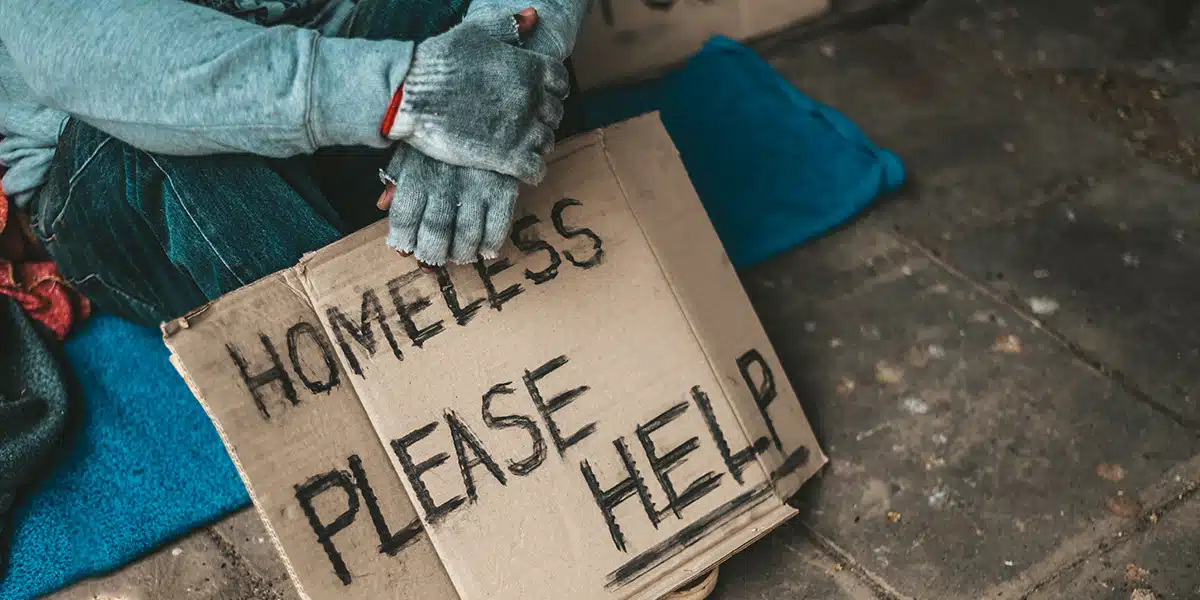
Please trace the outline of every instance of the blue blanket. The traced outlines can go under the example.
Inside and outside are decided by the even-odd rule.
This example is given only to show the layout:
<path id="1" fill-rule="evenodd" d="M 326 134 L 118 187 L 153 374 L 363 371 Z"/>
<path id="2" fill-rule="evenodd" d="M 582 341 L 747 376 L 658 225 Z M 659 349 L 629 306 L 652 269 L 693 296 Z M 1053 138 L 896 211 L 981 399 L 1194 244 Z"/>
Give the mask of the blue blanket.
<path id="1" fill-rule="evenodd" d="M 113 570 L 182 534 L 249 503 L 247 495 L 209 420 L 170 364 L 158 332 L 143 329 L 104 315 L 96 317 L 67 343 L 67 355 L 83 386 L 82 425 L 70 438 L 71 450 L 54 473 L 35 490 L 17 516 L 10 571 L 0 586 L 0 600 L 27 600 L 90 575 Z M 899 187 L 905 174 L 895 155 L 872 145 L 850 120 L 802 95 L 748 49 L 729 39 L 715 38 L 683 69 L 648 85 L 589 98 L 589 117 L 595 127 L 657 109 L 732 260 L 739 266 L 752 265 L 845 223 L 881 194 Z"/>

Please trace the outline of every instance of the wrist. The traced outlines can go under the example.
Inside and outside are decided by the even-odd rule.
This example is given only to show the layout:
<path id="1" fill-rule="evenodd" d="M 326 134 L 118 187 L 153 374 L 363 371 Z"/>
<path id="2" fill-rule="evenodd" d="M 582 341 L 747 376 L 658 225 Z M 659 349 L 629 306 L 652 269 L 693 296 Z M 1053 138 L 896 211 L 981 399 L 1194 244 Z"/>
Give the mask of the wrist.
<path id="1" fill-rule="evenodd" d="M 311 99 L 308 120 L 313 143 L 318 148 L 328 146 L 359 146 L 385 147 L 388 139 L 380 136 L 380 124 L 389 108 L 388 101 L 402 85 L 412 62 L 412 42 L 374 41 L 340 38 L 321 38 L 314 58 L 311 86 Z"/>
<path id="2" fill-rule="evenodd" d="M 405 137 L 399 133 L 412 133 L 397 130 L 396 126 L 399 115 L 399 110 L 404 98 L 404 85 L 402 82 L 396 89 L 393 94 L 380 126 L 380 135 L 385 138 L 394 140 Z"/>

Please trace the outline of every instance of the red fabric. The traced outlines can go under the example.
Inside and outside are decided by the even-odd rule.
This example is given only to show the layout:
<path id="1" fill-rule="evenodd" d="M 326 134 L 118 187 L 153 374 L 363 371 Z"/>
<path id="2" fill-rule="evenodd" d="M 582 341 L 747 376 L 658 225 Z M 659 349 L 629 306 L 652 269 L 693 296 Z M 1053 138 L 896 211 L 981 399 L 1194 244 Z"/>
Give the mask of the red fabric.
<path id="1" fill-rule="evenodd" d="M 388 108 L 381 125 L 380 131 L 381 137 L 388 138 L 395 121 L 396 116 L 400 107 L 403 97 L 404 86 L 401 84 L 393 95 Z"/>
<path id="2" fill-rule="evenodd" d="M 91 312 L 90 302 L 70 286 L 59 273 L 53 262 L 37 255 L 37 248 L 27 224 L 10 204 L 0 188 L 0 294 L 13 298 L 32 319 L 41 323 L 53 332 L 60 340 L 66 337 L 74 325 L 87 318 Z"/>

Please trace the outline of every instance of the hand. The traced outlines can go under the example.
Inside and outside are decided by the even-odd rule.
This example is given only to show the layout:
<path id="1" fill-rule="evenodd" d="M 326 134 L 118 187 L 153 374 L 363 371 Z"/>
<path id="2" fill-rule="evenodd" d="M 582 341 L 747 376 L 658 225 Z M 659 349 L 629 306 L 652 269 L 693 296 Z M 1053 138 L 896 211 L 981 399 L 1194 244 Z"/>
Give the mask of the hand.
<path id="1" fill-rule="evenodd" d="M 378 208 L 389 212 L 388 246 L 405 255 L 415 254 L 424 269 L 429 270 L 428 265 L 441 265 L 448 261 L 463 263 L 473 262 L 480 256 L 491 259 L 497 255 L 507 234 L 518 189 L 517 179 L 494 172 L 447 165 L 399 143 L 384 174 L 386 187 L 377 204 Z M 516 15 L 518 34 L 525 35 L 537 25 L 538 15 L 534 9 L 527 8 Z M 397 182 L 402 192 L 397 196 Z"/>
<path id="2" fill-rule="evenodd" d="M 444 264 L 448 261 L 462 264 L 474 262 L 480 258 L 496 258 L 509 231 L 519 184 L 518 179 L 491 171 L 450 165 L 400 144 L 385 171 L 387 178 L 391 180 L 377 204 L 380 209 L 389 211 L 387 245 L 405 255 L 414 254 L 423 266 Z"/>
<path id="3" fill-rule="evenodd" d="M 475 13 L 456 28 L 416 46 L 413 63 L 403 85 L 400 106 L 388 134 L 390 138 L 403 140 L 423 154 L 450 164 L 498 172 L 531 183 L 539 183 L 546 169 L 542 156 L 553 148 L 554 132 L 564 115 L 562 102 L 569 90 L 568 74 L 563 64 L 545 55 L 515 47 L 520 40 L 521 18 L 501 11 Z"/>

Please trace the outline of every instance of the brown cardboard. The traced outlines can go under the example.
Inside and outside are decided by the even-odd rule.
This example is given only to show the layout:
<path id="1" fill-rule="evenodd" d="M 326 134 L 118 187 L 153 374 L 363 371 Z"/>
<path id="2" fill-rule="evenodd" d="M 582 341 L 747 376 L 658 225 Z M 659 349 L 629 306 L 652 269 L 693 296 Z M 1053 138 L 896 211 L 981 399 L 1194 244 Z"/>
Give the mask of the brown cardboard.
<path id="1" fill-rule="evenodd" d="M 254 503 L 302 596 L 309 599 L 382 600 L 416 599 L 451 600 L 457 596 L 379 440 L 374 435 L 361 404 L 293 271 L 284 271 L 231 293 L 190 317 L 163 326 L 174 363 L 215 424 L 249 490 Z M 320 522 L 336 527 L 338 516 L 350 512 L 353 518 L 324 545 L 318 539 L 301 499 L 311 497 L 309 503 Z M 258 393 L 257 399 L 246 384 L 237 360 L 243 360 Z"/>
<path id="2" fill-rule="evenodd" d="M 511 245 L 500 260 L 426 274 L 384 246 L 382 222 L 305 258 L 297 268 L 231 295 L 168 328 L 168 343 L 226 439 L 302 585 L 312 598 L 455 598 L 444 584 L 446 575 L 463 600 L 658 599 L 796 514 L 783 501 L 825 462 L 794 394 L 657 117 L 652 115 L 568 141 L 552 158 L 549 178 L 536 189 L 524 189 Z M 298 511 L 294 485 L 344 465 L 351 451 L 370 461 L 370 484 L 387 496 L 388 533 L 418 514 L 425 530 L 391 560 L 378 552 L 380 540 L 365 511 L 331 538 L 354 576 L 349 586 L 331 586 L 331 561 L 314 534 L 286 515 Z M 315 317 L 340 371 L 339 386 L 315 396 L 301 380 L 294 405 L 275 382 L 262 388 L 272 420 L 265 419 L 225 345 L 256 349 L 260 367 L 270 366 L 258 332 L 268 332 L 287 368 L 286 331 Z M 326 382 L 329 371 L 316 340 L 299 361 L 310 383 Z M 318 526 L 336 516 L 347 494 L 332 489 Z M 383 593 L 364 588 L 390 576 L 399 584 Z M 401 484 L 410 503 L 396 500 Z"/>
<path id="3" fill-rule="evenodd" d="M 740 40 L 758 38 L 821 15 L 828 10 L 831 0 L 594 0 L 573 58 L 581 86 L 590 89 L 650 76 L 685 59 L 696 51 L 713 35 L 720 34 Z"/>

